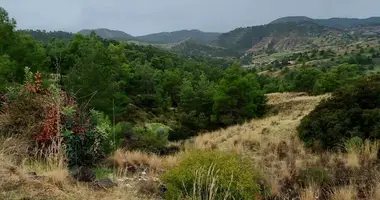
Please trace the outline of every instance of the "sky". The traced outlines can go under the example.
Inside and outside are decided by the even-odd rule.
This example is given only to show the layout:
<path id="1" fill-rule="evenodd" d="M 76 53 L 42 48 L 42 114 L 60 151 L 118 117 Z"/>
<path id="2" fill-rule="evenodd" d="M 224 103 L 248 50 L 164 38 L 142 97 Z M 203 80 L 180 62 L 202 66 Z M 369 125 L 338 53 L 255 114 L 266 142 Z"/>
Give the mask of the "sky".
<path id="1" fill-rule="evenodd" d="M 380 0 L 374 0 L 0 0 L 0 7 L 4 7 L 12 18 L 16 18 L 18 29 L 35 29 L 56 30 L 75 32 L 84 29 L 105 28 L 123 31 L 136 36 L 159 32 L 187 29 L 197 29 L 209 32 L 227 32 L 236 28 L 265 24 L 280 17 L 289 16 L 306 16 L 314 18 L 346 17 L 363 18 L 374 16 L 380 16 Z"/>

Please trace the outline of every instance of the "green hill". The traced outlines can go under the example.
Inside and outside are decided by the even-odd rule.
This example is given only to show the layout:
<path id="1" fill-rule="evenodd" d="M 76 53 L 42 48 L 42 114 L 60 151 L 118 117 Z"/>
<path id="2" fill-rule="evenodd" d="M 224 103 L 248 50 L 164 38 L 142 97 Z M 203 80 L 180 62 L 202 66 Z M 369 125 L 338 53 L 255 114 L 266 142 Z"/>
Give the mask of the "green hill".
<path id="1" fill-rule="evenodd" d="M 113 39 L 123 41 L 134 40 L 135 38 L 135 37 L 122 31 L 106 29 L 104 28 L 100 28 L 98 29 L 92 29 L 94 30 L 88 29 L 84 29 L 78 32 L 79 34 L 88 35 L 93 31 L 99 36 L 105 39 Z"/>
<path id="2" fill-rule="evenodd" d="M 176 53 L 183 55 L 190 56 L 211 57 L 237 57 L 238 53 L 231 49 L 215 45 L 205 43 L 205 42 L 192 39 L 189 39 L 184 41 L 171 45 L 170 50 L 171 50 Z"/>
<path id="3" fill-rule="evenodd" d="M 187 39 L 192 39 L 207 42 L 209 42 L 217 40 L 217 39 L 220 34 L 221 33 L 208 32 L 204 32 L 197 30 L 179 30 L 181 31 L 168 32 L 164 32 L 151 34 L 137 37 L 136 38 L 142 41 L 153 43 L 175 43 L 183 41 Z"/>

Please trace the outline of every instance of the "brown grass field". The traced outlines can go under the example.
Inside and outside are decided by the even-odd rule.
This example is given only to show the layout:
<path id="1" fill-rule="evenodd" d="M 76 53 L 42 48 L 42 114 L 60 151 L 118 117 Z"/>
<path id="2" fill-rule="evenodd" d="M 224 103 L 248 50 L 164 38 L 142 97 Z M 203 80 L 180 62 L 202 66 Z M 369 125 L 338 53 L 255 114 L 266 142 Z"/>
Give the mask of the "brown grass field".
<path id="1" fill-rule="evenodd" d="M 252 166 L 261 172 L 276 199 L 297 199 L 306 200 L 319 199 L 348 200 L 361 199 L 380 200 L 380 174 L 376 167 L 377 153 L 379 147 L 378 143 L 366 142 L 360 150 L 346 153 L 314 153 L 305 148 L 298 138 L 296 129 L 301 119 L 305 116 L 323 99 L 328 98 L 328 95 L 318 96 L 308 96 L 302 93 L 276 93 L 267 95 L 270 106 L 270 112 L 264 118 L 250 121 L 243 124 L 212 132 L 202 134 L 185 142 L 182 152 L 172 156 L 161 157 L 140 152 L 126 152 L 122 150 L 117 151 L 107 162 L 116 164 L 114 173 L 109 176 L 119 184 L 115 189 L 95 191 L 87 185 L 71 180 L 64 161 L 64 156 L 57 149 L 48 160 L 40 161 L 29 161 L 24 159 L 26 150 L 22 141 L 13 138 L 3 139 L 0 143 L 0 199 L 124 199 L 128 200 L 141 199 L 157 199 L 157 197 L 147 195 L 151 184 L 147 184 L 150 180 L 155 181 L 160 174 L 171 168 L 175 167 L 184 152 L 196 149 L 235 152 L 252 160 L 255 166 Z M 312 184 L 302 188 L 297 186 L 295 177 L 304 169 L 314 167 L 324 168 L 332 174 L 335 181 L 332 185 L 322 188 Z M 145 180 L 149 180 L 142 185 L 135 175 L 128 173 L 127 165 L 145 166 Z M 46 178 L 40 180 L 26 176 L 29 171 L 34 171 Z M 120 181 L 127 176 L 129 181 Z"/>

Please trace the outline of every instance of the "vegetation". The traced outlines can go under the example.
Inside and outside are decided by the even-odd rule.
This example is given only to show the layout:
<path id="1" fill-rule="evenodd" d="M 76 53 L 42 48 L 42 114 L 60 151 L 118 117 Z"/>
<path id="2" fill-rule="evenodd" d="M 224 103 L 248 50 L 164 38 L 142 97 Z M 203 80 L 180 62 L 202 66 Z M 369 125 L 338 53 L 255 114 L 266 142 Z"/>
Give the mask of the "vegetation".
<path id="1" fill-rule="evenodd" d="M 305 142 L 306 146 L 313 146 L 326 149 L 340 148 L 340 149 L 344 148 L 346 141 L 357 136 L 363 140 L 368 139 L 379 139 L 379 125 L 380 117 L 379 109 L 380 80 L 378 76 L 372 76 L 370 77 L 361 79 L 351 87 L 346 87 L 345 89 L 341 89 L 333 94 L 332 98 L 323 102 L 319 105 L 306 117 L 301 122 L 301 124 L 298 129 L 300 138 Z"/>
<path id="2" fill-rule="evenodd" d="M 300 199 L 375 199 L 380 196 L 379 146 L 380 96 L 380 52 L 377 36 L 368 36 L 367 27 L 353 29 L 352 34 L 345 30 L 338 30 L 310 22 L 290 22 L 238 29 L 220 36 L 218 41 L 207 43 L 190 40 L 171 46 L 174 53 L 145 44 L 125 43 L 120 37 L 129 37 L 126 33 L 101 29 L 80 34 L 25 30 L 16 32 L 16 22 L 0 7 L 0 179 L 0 199 L 156 199 L 162 197 L 169 199 Z M 179 40 L 191 33 L 185 31 L 172 38 L 167 38 L 166 34 L 152 35 L 160 40 Z M 196 32 L 193 37 L 217 37 L 217 35 Z M 238 59 L 256 67 L 246 68 L 237 63 Z M 257 64 L 250 57 L 270 61 Z"/>
<path id="3" fill-rule="evenodd" d="M 248 160 L 240 158 L 236 155 L 217 152 L 206 152 L 194 151 L 196 152 L 191 152 L 184 156 L 180 162 L 178 167 L 173 169 L 167 173 L 163 175 L 163 180 L 167 186 L 166 199 L 177 199 L 181 198 L 200 199 L 229 199 L 233 198 L 242 199 L 250 199 L 261 198 L 259 182 L 260 178 L 260 175 L 252 169 L 252 165 Z"/>

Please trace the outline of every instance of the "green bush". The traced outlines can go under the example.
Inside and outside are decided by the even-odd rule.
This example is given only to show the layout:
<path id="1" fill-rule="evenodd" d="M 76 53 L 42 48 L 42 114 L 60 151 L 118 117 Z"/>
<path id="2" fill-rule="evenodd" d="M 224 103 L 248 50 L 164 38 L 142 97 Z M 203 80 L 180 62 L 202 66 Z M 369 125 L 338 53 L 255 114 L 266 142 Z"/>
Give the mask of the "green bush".
<path id="1" fill-rule="evenodd" d="M 363 139 L 359 137 L 356 136 L 352 138 L 348 140 L 347 139 L 345 146 L 347 151 L 350 152 L 359 152 L 363 144 Z"/>
<path id="2" fill-rule="evenodd" d="M 166 199 L 178 199 L 182 198 L 201 199 L 224 199 L 227 194 L 227 199 L 256 199 L 261 194 L 260 187 L 258 183 L 260 179 L 260 175 L 254 170 L 250 161 L 242 158 L 237 155 L 230 153 L 214 152 L 194 151 L 185 155 L 179 164 L 179 166 L 169 171 L 161 177 L 166 185 L 167 191 L 165 194 Z"/>
<path id="3" fill-rule="evenodd" d="M 320 103 L 311 113 L 301 120 L 301 124 L 298 128 L 299 137 L 304 141 L 306 146 L 311 147 L 317 144 L 318 148 L 327 149 L 336 149 L 345 150 L 345 144 L 347 140 L 356 137 L 363 139 L 380 139 L 380 76 L 375 75 L 369 77 L 363 78 L 353 85 L 335 92 L 332 97 Z"/>
<path id="4" fill-rule="evenodd" d="M 70 167 L 77 166 L 91 166 L 101 159 L 107 156 L 107 154 L 111 152 L 112 148 L 112 141 L 110 137 L 112 132 L 112 127 L 110 121 L 103 113 L 92 110 L 89 112 L 79 110 L 71 107 L 63 108 L 63 123 L 62 136 L 65 142 L 69 165 Z"/>
<path id="5" fill-rule="evenodd" d="M 132 149 L 137 149 L 149 152 L 158 153 L 168 144 L 168 138 L 169 134 L 172 130 L 171 128 L 165 125 L 158 123 L 148 123 L 143 126 L 139 126 L 135 127 L 128 137 L 127 140 L 127 148 Z"/>
<path id="6" fill-rule="evenodd" d="M 322 168 L 315 167 L 313 168 L 309 168 L 301 170 L 299 175 L 298 177 L 298 181 L 301 186 L 306 187 L 312 185 L 310 184 L 315 184 L 319 186 L 326 186 L 330 184 L 332 179 L 328 172 L 324 169 Z"/>

